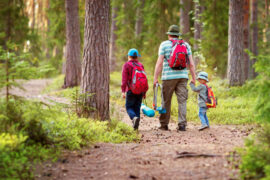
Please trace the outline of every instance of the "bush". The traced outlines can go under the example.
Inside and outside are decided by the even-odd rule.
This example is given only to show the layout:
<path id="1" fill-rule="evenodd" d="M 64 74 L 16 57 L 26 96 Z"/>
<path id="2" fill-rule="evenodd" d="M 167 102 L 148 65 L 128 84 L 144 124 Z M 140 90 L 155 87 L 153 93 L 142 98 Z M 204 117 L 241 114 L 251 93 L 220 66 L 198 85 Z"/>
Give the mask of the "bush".
<path id="1" fill-rule="evenodd" d="M 247 140 L 244 148 L 240 150 L 240 154 L 242 159 L 240 166 L 241 179 L 255 179 L 270 180 L 270 97 L 269 93 L 270 83 L 270 60 L 269 56 L 261 56 L 263 55 L 257 57 L 258 60 L 255 66 L 257 71 L 261 74 L 253 81 L 255 85 L 256 83 L 256 88 L 250 88 L 245 90 L 254 95 L 255 92 L 257 98 L 255 102 L 256 109 L 252 112 L 256 114 L 256 120 L 261 124 L 263 128 L 257 132 L 257 135 Z"/>
<path id="2" fill-rule="evenodd" d="M 270 179 L 270 124 L 265 127 L 258 133 L 259 135 L 251 137 L 250 138 L 246 140 L 245 147 L 239 150 L 241 157 L 240 171 L 242 180 L 243 179 L 261 179 L 266 180 Z"/>
<path id="3" fill-rule="evenodd" d="M 28 137 L 21 134 L 16 135 L 7 133 L 2 133 L 0 136 L 0 179 L 34 179 L 32 171 L 34 167 L 35 163 L 36 163 L 49 158 L 50 157 L 52 158 L 55 153 L 52 153 L 52 151 L 45 148 L 38 144 L 29 146 L 24 143 Z"/>

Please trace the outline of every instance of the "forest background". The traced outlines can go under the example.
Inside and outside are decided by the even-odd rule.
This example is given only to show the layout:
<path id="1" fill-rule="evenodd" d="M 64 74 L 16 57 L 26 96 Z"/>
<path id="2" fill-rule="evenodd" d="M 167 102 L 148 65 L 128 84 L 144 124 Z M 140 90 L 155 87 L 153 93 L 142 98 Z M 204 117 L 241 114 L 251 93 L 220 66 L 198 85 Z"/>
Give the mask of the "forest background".
<path id="1" fill-rule="evenodd" d="M 241 1 L 233 0 L 220 1 L 216 0 L 173 0 L 169 1 L 163 0 L 111 0 L 107 10 L 110 14 L 108 24 L 110 28 L 105 32 L 110 40 L 109 48 L 104 52 L 109 58 L 105 60 L 111 71 L 111 99 L 116 100 L 120 81 L 121 65 L 127 60 L 126 55 L 130 48 L 137 48 L 142 56 L 141 59 L 150 78 L 154 70 L 154 65 L 157 59 L 158 48 L 161 42 L 167 39 L 166 32 L 170 25 L 175 24 L 180 26 L 182 37 L 191 44 L 197 72 L 203 70 L 208 72 L 215 88 L 223 87 L 220 93 L 227 92 L 222 99 L 231 98 L 238 102 L 237 97 L 241 96 L 245 103 L 253 103 L 246 109 L 246 104 L 237 103 L 237 107 L 243 107 L 242 111 L 249 111 L 246 116 L 241 112 L 240 118 L 252 115 L 248 120 L 240 123 L 255 123 L 264 124 L 257 137 L 258 141 L 250 140 L 243 152 L 241 171 L 243 177 L 269 177 L 270 161 L 269 152 L 270 138 L 269 129 L 270 116 L 269 89 L 270 85 L 269 62 L 270 44 L 269 17 L 270 1 L 246 0 Z M 14 79 L 54 78 L 58 76 L 64 88 L 77 86 L 81 83 L 76 79 L 69 84 L 67 74 L 72 70 L 68 70 L 70 63 L 66 61 L 70 54 L 76 54 L 67 44 L 68 35 L 67 30 L 68 21 L 67 7 L 68 1 L 60 0 L 0 0 L 0 38 L 1 50 L 0 67 L 1 83 L 0 87 L 8 88 L 21 85 Z M 48 137 L 48 132 L 40 133 L 30 146 L 26 143 L 27 137 L 33 137 L 32 126 L 43 126 L 48 129 L 35 114 L 24 109 L 25 103 L 32 107 L 31 103 L 20 100 L 11 94 L 7 94 L 6 99 L 1 98 L 1 121 L 4 122 L 1 128 L 3 142 L 1 158 L 10 157 L 0 168 L 7 168 L 13 160 L 9 153 L 9 148 L 19 152 L 23 149 L 20 145 L 31 147 L 41 142 L 40 148 L 50 152 L 44 144 L 58 143 L 67 148 L 78 148 L 93 139 L 93 134 L 87 134 L 88 139 L 79 143 L 73 140 L 74 144 L 66 144 L 68 135 L 62 135 L 60 141 L 58 135 L 52 135 Z M 89 1 L 79 0 L 77 5 L 78 9 L 78 23 L 77 30 L 79 34 L 79 55 L 77 59 L 79 69 L 83 64 L 85 41 L 85 31 L 88 14 L 86 8 Z M 33 162 L 29 161 L 29 166 L 23 166 L 20 170 L 14 169 L 5 171 L 7 176 L 16 172 L 27 172 L 25 176 L 29 175 L 28 169 Z M 36 111 L 36 115 L 42 111 L 45 120 L 49 115 L 54 116 L 40 105 Z M 9 140 L 14 139 L 15 135 L 16 145 L 9 146 Z M 96 41 L 102 40 L 104 33 L 96 37 Z M 134 139 L 134 135 L 129 128 L 131 135 L 130 140 Z M 15 133 L 16 129 L 20 129 L 22 134 Z M 21 156 L 29 157 L 30 151 Z M 36 156 L 43 158 L 45 152 Z M 238 110 L 230 112 L 239 115 Z M 235 47 L 238 52 L 230 52 Z M 234 102 L 227 106 L 236 106 Z M 121 124 L 120 128 L 128 128 Z M 234 123 L 232 119 L 227 124 Z M 74 73 L 81 74 L 80 70 Z M 65 79 L 60 74 L 66 75 Z M 222 120 L 216 120 L 217 124 Z M 236 37 L 237 43 L 233 41 Z M 93 132 L 97 131 L 93 127 Z M 19 160 L 18 164 L 23 164 Z M 34 124 L 30 123 L 34 120 Z M 63 126 L 64 122 L 59 126 Z"/>

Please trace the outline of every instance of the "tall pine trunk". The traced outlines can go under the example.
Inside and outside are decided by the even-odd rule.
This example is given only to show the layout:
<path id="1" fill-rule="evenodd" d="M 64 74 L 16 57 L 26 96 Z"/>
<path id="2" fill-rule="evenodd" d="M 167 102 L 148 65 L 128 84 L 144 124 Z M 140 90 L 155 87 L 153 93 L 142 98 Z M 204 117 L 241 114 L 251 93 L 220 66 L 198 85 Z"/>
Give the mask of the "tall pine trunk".
<path id="1" fill-rule="evenodd" d="M 84 99 L 84 103 L 86 107 L 89 107 L 85 111 L 86 115 L 98 119 L 105 120 L 109 120 L 109 54 L 109 18 L 110 0 L 86 0 L 85 5 L 86 10 L 85 17 L 84 49 L 83 56 L 82 76 L 81 91 L 86 95 Z"/>
<path id="2" fill-rule="evenodd" d="M 145 0 L 138 0 L 139 4 L 136 11 L 136 16 L 135 31 L 135 36 L 136 38 L 140 38 L 141 32 L 142 32 L 143 22 L 143 18 L 142 11 L 144 7 Z"/>
<path id="3" fill-rule="evenodd" d="M 109 55 L 110 67 L 110 71 L 114 71 L 115 67 L 116 67 L 116 54 L 115 56 L 116 50 L 116 40 L 117 36 L 115 32 L 117 29 L 116 20 L 118 8 L 117 7 L 113 7 L 112 9 L 111 18 L 111 22 L 110 39 L 110 44 Z"/>
<path id="4" fill-rule="evenodd" d="M 257 47 L 258 39 L 258 7 L 257 0 L 252 0 L 252 5 L 251 22 L 252 26 L 251 28 L 252 32 L 251 39 L 251 51 L 256 57 L 258 54 L 258 45 Z M 256 77 L 257 75 L 253 66 L 255 64 L 256 60 L 256 58 L 253 58 L 251 61 L 251 71 L 250 76 L 252 79 Z"/>
<path id="5" fill-rule="evenodd" d="M 180 0 L 180 6 L 181 4 L 180 11 L 180 25 L 181 33 L 184 35 L 188 34 L 190 31 L 190 22 L 189 13 L 191 9 L 191 1 L 189 0 Z"/>
<path id="6" fill-rule="evenodd" d="M 63 87 L 65 88 L 72 87 L 76 86 L 80 84 L 81 76 L 81 63 L 80 56 L 81 58 L 80 51 L 80 28 L 79 23 L 78 4 L 78 0 L 66 0 L 66 37 L 67 41 L 66 48 L 66 62 L 65 79 Z"/>
<path id="7" fill-rule="evenodd" d="M 244 24 L 243 11 L 244 1 L 242 0 L 230 0 L 229 3 L 229 26 L 228 55 L 228 74 L 227 74 L 229 81 L 230 86 L 234 86 L 241 85 L 244 83 L 243 74 L 242 62 L 244 59 L 244 38 L 243 40 L 244 35 L 243 30 L 244 30 L 243 26 Z"/>
<path id="8" fill-rule="evenodd" d="M 243 6 L 244 14 L 244 49 L 250 50 L 249 49 L 249 44 L 250 46 L 249 37 L 249 22 L 250 6 L 250 0 L 244 0 L 244 8 Z M 249 57 L 248 53 L 244 52 L 244 61 L 242 61 L 243 63 L 244 73 L 243 75 L 244 81 L 248 79 L 249 75 Z"/>
<path id="9" fill-rule="evenodd" d="M 202 34 L 201 36 L 202 32 L 202 25 L 201 14 L 203 10 L 202 6 L 201 6 L 199 1 L 197 2 L 195 2 L 195 7 L 194 5 L 195 10 L 195 14 L 194 31 L 194 51 L 197 52 L 199 51 L 200 39 L 201 41 Z M 200 60 L 199 56 L 195 54 L 194 57 L 195 68 L 198 64 L 199 64 Z"/>

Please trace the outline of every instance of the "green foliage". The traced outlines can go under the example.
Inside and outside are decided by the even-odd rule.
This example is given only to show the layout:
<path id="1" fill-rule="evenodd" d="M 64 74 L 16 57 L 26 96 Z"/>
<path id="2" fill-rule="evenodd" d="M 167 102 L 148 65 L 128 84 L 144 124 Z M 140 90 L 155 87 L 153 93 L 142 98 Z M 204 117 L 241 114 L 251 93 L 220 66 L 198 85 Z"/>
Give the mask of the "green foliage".
<path id="1" fill-rule="evenodd" d="M 45 41 L 47 43 L 46 45 L 49 49 L 52 55 L 50 61 L 51 59 L 50 64 L 54 67 L 60 72 L 61 72 L 62 63 L 63 57 L 63 49 L 66 43 L 66 19 L 65 4 L 65 0 L 49 0 L 50 5 L 47 11 L 48 18 L 50 22 L 49 27 L 49 31 L 47 32 L 47 36 L 48 36 Z M 81 50 L 83 46 L 84 22 L 85 8 L 84 9 L 85 1 L 86 0 L 78 0 L 79 2 L 79 16 L 80 28 L 81 46 Z"/>
<path id="2" fill-rule="evenodd" d="M 32 173 L 36 162 L 55 157 L 58 150 L 64 148 L 72 150 L 79 149 L 82 147 L 91 145 L 97 142 L 109 142 L 113 143 L 130 142 L 138 140 L 139 138 L 136 132 L 132 128 L 125 124 L 114 119 L 110 122 L 106 121 L 102 122 L 84 118 L 80 118 L 73 112 L 69 113 L 65 112 L 61 106 L 49 106 L 43 103 L 27 101 L 22 99 L 15 99 L 11 98 L 7 105 L 4 99 L 0 99 L 0 167 L 1 174 L 0 178 L 29 179 L 33 179 L 33 175 Z"/>
<path id="3" fill-rule="evenodd" d="M 202 38 L 201 43 L 202 53 L 206 60 L 207 64 L 212 71 L 216 68 L 218 69 L 216 71 L 218 75 L 225 76 L 227 67 L 228 41 L 228 24 L 229 0 L 218 1 L 206 0 L 201 5 L 205 7 L 202 16 L 203 29 L 202 34 L 203 40 Z"/>
<path id="4" fill-rule="evenodd" d="M 154 67 L 152 63 L 156 61 L 157 57 L 158 48 L 161 41 L 166 40 L 166 34 L 165 34 L 170 24 L 178 24 L 179 20 L 178 12 L 180 7 L 176 6 L 179 2 L 178 0 L 168 1 L 163 0 L 159 0 L 145 1 L 144 7 L 141 9 L 143 20 L 142 34 L 135 38 L 135 26 L 137 17 L 134 15 L 136 12 L 136 8 L 140 6 L 137 0 L 113 0 L 112 3 L 112 7 L 118 7 L 116 22 L 117 22 L 117 42 L 116 40 L 117 48 L 117 52 L 116 52 L 118 61 L 117 63 L 120 68 L 122 64 L 126 59 L 126 54 L 130 48 L 137 48 L 142 56 L 142 61 L 149 69 L 149 71 L 153 71 Z"/>
<path id="5" fill-rule="evenodd" d="M 0 175 L 0 179 L 34 179 L 34 176 L 32 172 L 36 163 L 49 158 L 52 158 L 56 155 L 52 151 L 43 147 L 39 145 L 34 145 L 28 146 L 25 142 L 28 137 L 21 134 L 16 134 L 2 133 L 0 136 L 0 171 L 1 171 Z"/>
<path id="6" fill-rule="evenodd" d="M 241 163 L 240 168 L 241 178 L 244 179 L 259 179 L 266 180 L 270 179 L 269 169 L 270 167 L 270 128 L 269 124 L 263 128 L 261 132 L 258 132 L 259 135 L 250 137 L 250 138 L 246 140 L 245 147 L 239 150 L 239 152 L 241 156 Z"/>
<path id="7" fill-rule="evenodd" d="M 28 19 L 24 12 L 24 2 L 20 0 L 9 0 L 5 1 L 1 1 L 0 4 L 1 5 L 0 14 L 1 17 L 6 17 L 0 19 L 0 31 L 1 35 L 0 42 L 1 47 L 7 47 L 7 42 L 10 41 L 19 45 L 18 48 L 21 49 L 23 48 L 23 43 L 28 39 L 30 34 L 29 32 L 28 23 Z"/>
<path id="8" fill-rule="evenodd" d="M 255 112 L 257 112 L 256 120 L 261 123 L 263 128 L 259 131 L 258 131 L 256 136 L 252 137 L 246 141 L 245 147 L 240 150 L 241 160 L 240 171 L 242 179 L 261 179 L 266 180 L 270 179 L 270 118 L 270 98 L 269 94 L 270 82 L 270 61 L 269 56 L 261 55 L 257 57 L 257 63 L 255 64 L 256 70 L 260 74 L 256 79 L 252 81 L 256 85 L 253 87 L 245 89 L 248 92 L 256 97 L 257 97 L 255 105 L 256 107 Z"/>
<path id="9" fill-rule="evenodd" d="M 258 119 L 263 122 L 267 122 L 270 123 L 270 97 L 269 93 L 270 85 L 270 60 L 269 56 L 267 56 L 261 55 L 257 57 L 257 62 L 255 65 L 256 71 L 260 73 L 258 79 L 257 77 L 258 84 L 257 89 L 258 87 L 258 97 L 256 109 L 258 112 Z"/>

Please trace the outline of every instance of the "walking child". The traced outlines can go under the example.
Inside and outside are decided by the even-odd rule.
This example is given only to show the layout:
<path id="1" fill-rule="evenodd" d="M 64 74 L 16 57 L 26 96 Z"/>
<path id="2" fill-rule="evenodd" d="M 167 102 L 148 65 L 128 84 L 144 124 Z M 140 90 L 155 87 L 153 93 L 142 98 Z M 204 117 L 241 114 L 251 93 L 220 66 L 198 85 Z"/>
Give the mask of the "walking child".
<path id="1" fill-rule="evenodd" d="M 208 87 L 206 83 L 209 82 L 208 78 L 208 74 L 205 72 L 200 72 L 198 75 L 197 80 L 198 80 L 200 84 L 197 88 L 191 81 L 190 85 L 191 89 L 196 92 L 199 93 L 198 98 L 199 113 L 199 117 L 201 121 L 201 126 L 198 130 L 200 131 L 210 127 L 209 125 L 209 121 L 207 117 L 207 110 L 208 108 L 206 104 L 208 96 Z"/>
<path id="2" fill-rule="evenodd" d="M 146 93 L 148 89 L 148 84 L 146 74 L 144 71 L 144 66 L 138 61 L 138 57 L 140 57 L 138 50 L 137 50 L 133 48 L 129 50 L 128 55 L 128 61 L 123 65 L 122 72 L 122 83 L 121 87 L 122 91 L 122 97 L 126 99 L 126 105 L 125 103 L 127 113 L 132 121 L 133 127 L 136 131 L 138 129 L 140 122 L 140 111 L 142 100 L 142 98 L 145 98 Z"/>

